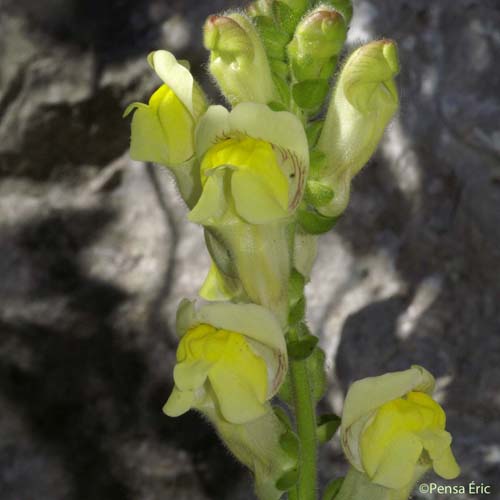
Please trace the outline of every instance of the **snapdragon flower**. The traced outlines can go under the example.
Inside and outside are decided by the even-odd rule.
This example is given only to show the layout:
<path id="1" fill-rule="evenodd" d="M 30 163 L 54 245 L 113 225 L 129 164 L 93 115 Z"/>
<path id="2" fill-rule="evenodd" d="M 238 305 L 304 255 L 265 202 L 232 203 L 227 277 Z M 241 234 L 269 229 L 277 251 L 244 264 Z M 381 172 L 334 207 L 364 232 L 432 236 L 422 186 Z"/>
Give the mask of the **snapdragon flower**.
<path id="1" fill-rule="evenodd" d="M 446 416 L 440 405 L 431 398 L 435 383 L 433 377 L 427 370 L 417 365 L 407 370 L 359 380 L 350 387 L 345 400 L 341 429 L 341 441 L 344 451 L 352 466 L 361 473 L 366 483 L 372 483 L 379 487 L 395 491 L 389 496 L 379 498 L 406 498 L 415 483 L 423 473 L 432 468 L 438 475 L 446 479 L 452 479 L 458 476 L 460 469 L 456 462 L 450 447 L 452 439 L 450 434 L 445 430 Z M 356 500 L 356 496 L 347 496 Z"/>
<path id="2" fill-rule="evenodd" d="M 252 304 L 216 303 L 204 306 L 197 311 L 192 303 L 186 300 L 180 305 L 177 317 L 177 331 L 181 339 L 177 352 L 177 363 L 174 369 L 174 389 L 163 409 L 166 414 L 173 417 L 178 416 L 193 408 L 205 413 L 215 411 L 226 423 L 241 424 L 259 418 L 269 411 L 269 401 L 279 389 L 287 370 L 287 357 L 284 335 L 276 318 L 265 308 Z"/>
<path id="3" fill-rule="evenodd" d="M 153 162 L 166 166 L 174 173 L 181 193 L 188 206 L 192 206 L 199 196 L 200 186 L 194 152 L 194 134 L 196 123 L 207 108 L 206 97 L 186 66 L 178 62 L 172 54 L 164 50 L 151 52 L 147 61 L 164 83 L 153 93 L 148 104 L 136 102 L 129 105 L 124 112 L 124 117 L 132 112 L 130 156 L 135 160 Z"/>
<path id="4" fill-rule="evenodd" d="M 232 214 L 251 224 L 265 224 L 289 217 L 296 209 L 302 198 L 308 171 L 309 155 L 306 135 L 300 120 L 294 115 L 286 111 L 274 112 L 264 104 L 250 103 L 241 103 L 230 112 L 221 106 L 210 106 L 200 120 L 196 133 L 196 153 L 201 162 L 200 172 L 203 191 L 198 203 L 189 214 L 189 220 L 206 225 L 224 225 L 226 214 L 230 223 Z"/>

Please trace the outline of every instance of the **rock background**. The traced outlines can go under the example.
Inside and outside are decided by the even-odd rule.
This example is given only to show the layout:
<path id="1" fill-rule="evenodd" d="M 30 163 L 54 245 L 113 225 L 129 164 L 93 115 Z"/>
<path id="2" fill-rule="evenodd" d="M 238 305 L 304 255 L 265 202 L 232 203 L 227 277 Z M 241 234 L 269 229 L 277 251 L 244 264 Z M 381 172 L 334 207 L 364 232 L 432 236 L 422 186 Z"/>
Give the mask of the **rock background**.
<path id="1" fill-rule="evenodd" d="M 193 413 L 172 421 L 160 413 L 170 389 L 176 342 L 171 332 L 173 315 L 180 297 L 195 297 L 208 263 L 199 228 L 185 223 L 185 212 L 166 171 L 130 161 L 127 155 L 129 127 L 120 114 L 129 101 L 144 100 L 158 83 L 145 62 L 146 53 L 161 46 L 191 60 L 193 69 L 206 85 L 200 27 L 207 14 L 240 4 L 235 1 L 85 0 L 0 0 L 0 500 L 161 500 L 252 500 L 249 478 L 220 445 L 205 422 Z M 355 379 L 421 363 L 435 373 L 463 475 L 454 484 L 485 483 L 492 487 L 491 495 L 417 495 L 413 498 L 500 499 L 500 70 L 500 4 L 494 0 L 401 0 L 390 2 L 358 0 L 349 44 L 388 35 L 399 42 L 403 70 L 399 79 L 403 104 L 380 150 L 356 182 L 351 206 L 333 233 L 323 237 L 309 295 L 309 319 L 327 353 L 331 387 L 323 407 L 339 411 L 347 386 Z M 322 481 L 339 474 L 344 465 L 336 440 L 321 452 Z"/>

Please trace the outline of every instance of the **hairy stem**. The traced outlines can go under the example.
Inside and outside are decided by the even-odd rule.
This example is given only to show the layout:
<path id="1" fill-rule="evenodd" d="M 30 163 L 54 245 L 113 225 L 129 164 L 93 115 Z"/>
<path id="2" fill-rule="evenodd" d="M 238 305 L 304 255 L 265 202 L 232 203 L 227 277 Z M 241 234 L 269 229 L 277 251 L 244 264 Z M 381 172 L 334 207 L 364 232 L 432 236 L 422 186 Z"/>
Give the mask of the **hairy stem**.
<path id="1" fill-rule="evenodd" d="M 312 393 L 307 366 L 307 360 L 294 360 L 292 359 L 290 363 L 290 374 L 292 383 L 294 399 L 294 409 L 300 446 L 299 480 L 296 487 L 297 495 L 290 494 L 289 499 L 306 500 L 316 500 L 317 460 L 316 416 L 315 411 L 315 406 L 312 399 Z M 289 340 L 294 341 L 298 340 L 298 336 L 297 329 L 292 326 L 289 332 Z"/>

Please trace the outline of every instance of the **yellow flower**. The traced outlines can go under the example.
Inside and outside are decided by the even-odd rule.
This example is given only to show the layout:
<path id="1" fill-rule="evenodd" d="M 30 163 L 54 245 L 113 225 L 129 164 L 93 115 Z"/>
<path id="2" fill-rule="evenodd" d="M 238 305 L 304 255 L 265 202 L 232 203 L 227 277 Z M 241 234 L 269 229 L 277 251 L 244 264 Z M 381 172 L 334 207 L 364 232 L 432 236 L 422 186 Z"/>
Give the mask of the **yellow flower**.
<path id="1" fill-rule="evenodd" d="M 199 122 L 196 135 L 196 152 L 201 161 L 201 181 L 203 188 L 201 197 L 189 216 L 190 220 L 206 225 L 215 225 L 234 222 L 234 216 L 250 224 L 264 224 L 287 218 L 294 212 L 302 198 L 308 170 L 308 147 L 304 128 L 296 116 L 288 112 L 274 112 L 263 104 L 243 103 L 236 106 L 230 113 L 221 106 L 211 106 Z"/>
<path id="2" fill-rule="evenodd" d="M 132 112 L 130 156 L 135 160 L 153 162 L 169 167 L 175 175 L 181 193 L 188 206 L 193 206 L 199 195 L 200 190 L 197 166 L 194 154 L 194 137 L 195 125 L 207 106 L 205 96 L 187 68 L 178 62 L 172 54 L 166 51 L 160 50 L 151 53 L 147 60 L 164 83 L 152 95 L 148 103 L 131 103 L 124 112 L 124 117 Z"/>
<path id="3" fill-rule="evenodd" d="M 130 154 L 134 160 L 151 161 L 165 165 L 177 165 L 191 158 L 194 153 L 193 133 L 194 129 L 194 119 L 186 107 L 175 94 L 170 87 L 164 84 L 155 91 L 151 97 L 148 105 L 140 103 L 133 103 L 125 113 L 135 109 L 132 125 L 132 134 Z"/>
<path id="4" fill-rule="evenodd" d="M 359 471 L 367 475 L 372 482 L 387 488 L 406 491 L 425 471 L 432 467 L 437 474 L 446 479 L 452 479 L 458 476 L 460 470 L 450 448 L 452 437 L 445 429 L 446 419 L 443 409 L 431 397 L 434 386 L 434 380 L 431 374 L 421 367 L 415 366 L 408 370 L 365 379 L 355 382 L 350 388 L 346 397 L 342 421 L 341 434 L 343 448 L 352 465 Z"/>
<path id="5" fill-rule="evenodd" d="M 215 411 L 227 422 L 237 424 L 248 422 L 263 416 L 269 409 L 268 401 L 277 391 L 286 373 L 287 361 L 284 336 L 275 317 L 264 308 L 253 304 L 236 304 L 218 303 L 205 306 L 196 311 L 190 301 L 184 301 L 179 308 L 177 326 L 181 339 L 177 352 L 177 363 L 174 369 L 175 386 L 164 408 L 164 412 L 170 416 L 178 416 L 193 408 L 208 414 Z"/>

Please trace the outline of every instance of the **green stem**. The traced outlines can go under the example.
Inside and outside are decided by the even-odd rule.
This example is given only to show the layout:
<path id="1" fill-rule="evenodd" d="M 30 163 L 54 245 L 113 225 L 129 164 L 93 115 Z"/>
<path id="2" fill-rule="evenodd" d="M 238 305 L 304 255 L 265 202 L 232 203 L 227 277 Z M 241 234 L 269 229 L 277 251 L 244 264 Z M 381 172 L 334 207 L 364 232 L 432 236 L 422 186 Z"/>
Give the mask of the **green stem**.
<path id="1" fill-rule="evenodd" d="M 297 497 L 291 495 L 290 499 L 296 498 L 298 500 L 316 500 L 317 460 L 316 416 L 315 411 L 315 406 L 312 399 L 312 393 L 307 366 L 307 360 L 294 360 L 292 359 L 290 363 L 290 372 L 294 397 L 294 405 L 298 436 L 300 444 L 300 461 L 299 480 L 297 486 Z M 297 329 L 292 326 L 289 332 L 289 341 L 298 341 L 298 336 Z"/>
<path id="2" fill-rule="evenodd" d="M 298 500 L 298 492 L 296 487 L 291 488 L 293 489 L 288 490 L 288 500 Z"/>

